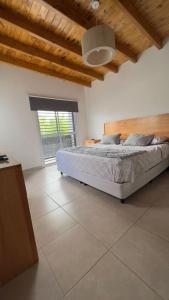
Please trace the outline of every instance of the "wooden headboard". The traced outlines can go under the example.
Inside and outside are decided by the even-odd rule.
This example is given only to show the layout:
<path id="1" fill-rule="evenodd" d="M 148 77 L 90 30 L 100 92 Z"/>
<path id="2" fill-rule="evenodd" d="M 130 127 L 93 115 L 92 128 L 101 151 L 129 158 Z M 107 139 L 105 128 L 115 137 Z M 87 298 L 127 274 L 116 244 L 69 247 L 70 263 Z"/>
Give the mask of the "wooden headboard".
<path id="1" fill-rule="evenodd" d="M 125 138 L 130 134 L 134 133 L 145 134 L 153 134 L 159 136 L 165 136 L 169 137 L 169 113 L 167 114 L 163 114 L 152 116 L 139 118 L 135 118 L 116 121 L 108 122 L 104 124 L 104 134 L 106 135 L 110 135 L 114 133 L 121 133 L 121 138 Z"/>

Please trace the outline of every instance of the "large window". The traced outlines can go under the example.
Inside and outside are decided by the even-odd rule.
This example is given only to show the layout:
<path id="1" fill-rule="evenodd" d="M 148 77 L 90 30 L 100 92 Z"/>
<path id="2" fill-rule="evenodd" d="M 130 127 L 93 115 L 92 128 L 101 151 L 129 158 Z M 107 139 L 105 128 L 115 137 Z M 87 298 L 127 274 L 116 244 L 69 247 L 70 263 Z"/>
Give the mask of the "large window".
<path id="1" fill-rule="evenodd" d="M 56 151 L 61 148 L 69 147 L 77 145 L 76 144 L 76 137 L 75 133 L 74 116 L 72 112 L 66 112 L 44 111 L 38 111 L 38 116 L 40 128 L 41 137 L 43 150 L 44 159 L 46 164 L 52 162 L 56 162 Z"/>

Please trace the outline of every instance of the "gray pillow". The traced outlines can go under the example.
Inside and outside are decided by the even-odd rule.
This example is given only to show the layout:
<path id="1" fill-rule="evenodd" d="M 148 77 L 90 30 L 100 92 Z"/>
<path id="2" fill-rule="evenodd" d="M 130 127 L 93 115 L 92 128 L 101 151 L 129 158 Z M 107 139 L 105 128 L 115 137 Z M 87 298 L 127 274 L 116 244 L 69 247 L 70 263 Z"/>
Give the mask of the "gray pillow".
<path id="1" fill-rule="evenodd" d="M 155 136 L 152 141 L 151 144 L 152 145 L 156 145 L 164 143 L 169 141 L 169 138 L 164 136 L 160 136 L 162 137 L 158 136 L 160 137 Z"/>
<path id="2" fill-rule="evenodd" d="M 109 135 L 110 136 L 104 135 L 102 136 L 101 143 L 104 144 L 120 144 L 120 135 L 118 132 L 117 134 Z"/>
<path id="3" fill-rule="evenodd" d="M 147 135 L 135 134 L 131 134 L 131 136 L 130 134 L 126 140 L 123 145 L 141 146 L 146 146 L 150 144 L 154 137 L 154 135 Z"/>

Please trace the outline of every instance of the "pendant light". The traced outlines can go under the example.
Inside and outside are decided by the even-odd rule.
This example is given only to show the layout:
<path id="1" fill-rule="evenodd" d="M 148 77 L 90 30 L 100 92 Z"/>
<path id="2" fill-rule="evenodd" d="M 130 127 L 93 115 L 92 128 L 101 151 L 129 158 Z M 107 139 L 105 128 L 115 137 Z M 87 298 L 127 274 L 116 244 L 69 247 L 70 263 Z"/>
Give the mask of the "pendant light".
<path id="1" fill-rule="evenodd" d="M 113 31 L 109 26 L 105 25 L 99 25 L 89 29 L 89 30 L 84 33 L 82 40 L 82 54 L 83 60 L 85 64 L 91 67 L 96 67 L 104 65 L 110 62 L 111 62 L 116 50 L 115 49 L 115 36 Z M 92 0 L 92 8 L 96 10 L 99 6 L 99 0 Z"/>

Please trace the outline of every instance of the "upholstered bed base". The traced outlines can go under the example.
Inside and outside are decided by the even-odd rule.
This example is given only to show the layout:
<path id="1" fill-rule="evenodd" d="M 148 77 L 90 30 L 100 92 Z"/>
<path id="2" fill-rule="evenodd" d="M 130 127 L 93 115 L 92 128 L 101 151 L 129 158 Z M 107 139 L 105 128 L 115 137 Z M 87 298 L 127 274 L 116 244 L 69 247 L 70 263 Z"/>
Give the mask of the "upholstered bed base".
<path id="1" fill-rule="evenodd" d="M 105 192 L 111 195 L 120 199 L 121 199 L 121 202 L 146 184 L 156 177 L 166 169 L 169 167 L 169 158 L 167 158 L 146 172 L 138 178 L 132 183 L 124 183 L 120 184 L 112 182 L 109 181 L 99 177 L 89 175 L 84 173 L 71 170 L 71 171 L 65 167 L 61 170 L 59 170 L 63 175 L 63 173 L 93 187 Z"/>

